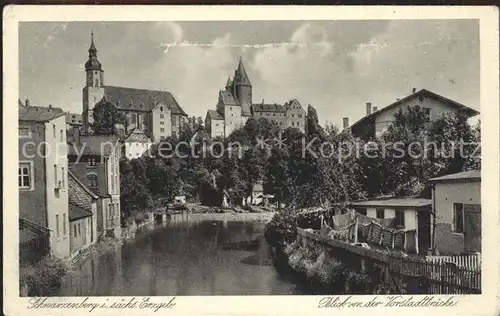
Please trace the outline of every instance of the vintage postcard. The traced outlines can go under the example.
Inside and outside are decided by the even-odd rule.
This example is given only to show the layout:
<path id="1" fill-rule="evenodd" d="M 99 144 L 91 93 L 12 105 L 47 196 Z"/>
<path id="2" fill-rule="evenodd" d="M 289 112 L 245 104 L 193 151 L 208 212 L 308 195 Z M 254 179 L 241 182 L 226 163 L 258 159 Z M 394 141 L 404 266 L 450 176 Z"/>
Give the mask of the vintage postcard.
<path id="1" fill-rule="evenodd" d="M 309 7 L 11 6 L 4 8 L 3 182 L 4 186 L 4 314 L 9 315 L 97 315 L 150 314 L 195 315 L 289 315 L 374 314 L 497 315 L 499 311 L 499 122 L 499 27 L 497 7 Z"/>

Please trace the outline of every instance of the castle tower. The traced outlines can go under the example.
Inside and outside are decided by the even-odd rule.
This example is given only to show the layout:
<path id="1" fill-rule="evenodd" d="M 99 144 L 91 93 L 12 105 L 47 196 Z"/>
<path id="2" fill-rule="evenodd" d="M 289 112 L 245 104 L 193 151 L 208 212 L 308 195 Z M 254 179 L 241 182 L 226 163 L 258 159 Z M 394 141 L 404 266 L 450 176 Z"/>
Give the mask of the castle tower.
<path id="1" fill-rule="evenodd" d="M 233 85 L 233 89 L 235 97 L 239 100 L 242 108 L 242 115 L 252 115 L 250 110 L 252 103 L 252 86 L 250 82 L 242 61 L 240 56 L 239 64 L 234 76 Z"/>
<path id="2" fill-rule="evenodd" d="M 97 60 L 97 50 L 94 43 L 93 31 L 91 34 L 91 43 L 88 52 L 88 59 L 85 64 L 86 80 L 86 84 L 83 90 L 83 130 L 86 135 L 89 131 L 89 127 L 93 120 L 93 113 L 92 111 L 95 105 L 104 98 L 103 77 L 103 72 L 101 63 Z"/>

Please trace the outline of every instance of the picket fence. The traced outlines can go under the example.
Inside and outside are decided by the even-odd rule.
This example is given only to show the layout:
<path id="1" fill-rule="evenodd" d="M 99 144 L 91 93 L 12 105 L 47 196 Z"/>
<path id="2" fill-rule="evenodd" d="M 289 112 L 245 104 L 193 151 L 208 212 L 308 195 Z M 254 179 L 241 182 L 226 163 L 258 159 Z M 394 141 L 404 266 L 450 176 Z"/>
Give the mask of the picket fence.
<path id="1" fill-rule="evenodd" d="M 468 258 L 474 256 L 462 256 L 449 257 L 445 256 L 424 258 L 409 256 L 404 256 L 369 248 L 365 248 L 339 240 L 326 237 L 310 230 L 297 228 L 298 240 L 305 245 L 311 242 L 320 244 L 331 249 L 337 258 L 344 258 L 349 266 L 360 266 L 354 262 L 362 262 L 362 266 L 378 267 L 377 271 L 382 271 L 386 282 L 389 278 L 391 283 L 397 284 L 398 294 L 481 294 L 481 281 L 480 258 Z M 370 273 L 377 273 L 372 269 Z"/>

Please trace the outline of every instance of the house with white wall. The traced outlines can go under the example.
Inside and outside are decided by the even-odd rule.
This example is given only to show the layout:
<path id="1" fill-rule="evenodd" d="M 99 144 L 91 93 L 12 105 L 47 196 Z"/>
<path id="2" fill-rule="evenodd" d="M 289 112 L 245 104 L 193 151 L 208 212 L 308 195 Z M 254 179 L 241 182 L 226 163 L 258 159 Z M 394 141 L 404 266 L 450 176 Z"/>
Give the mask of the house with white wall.
<path id="1" fill-rule="evenodd" d="M 481 171 L 475 170 L 446 175 L 430 179 L 432 186 L 432 203 L 435 214 L 435 220 L 434 245 L 441 255 L 454 255 L 481 252 Z"/>
<path id="2" fill-rule="evenodd" d="M 401 110 L 405 111 L 409 107 L 420 107 L 427 117 L 428 121 L 431 122 L 436 120 L 445 113 L 458 112 L 462 112 L 469 118 L 478 115 L 479 111 L 435 93 L 425 89 L 417 91 L 413 88 L 413 93 L 403 98 L 397 100 L 393 103 L 382 108 L 372 106 L 371 102 L 366 102 L 366 115 L 350 126 L 344 129 L 344 132 L 348 132 L 357 137 L 367 141 L 383 134 L 394 120 L 394 115 Z M 344 123 L 348 122 L 348 118 L 344 118 Z"/>
<path id="3" fill-rule="evenodd" d="M 413 197 L 398 197 L 396 198 L 382 198 L 351 202 L 350 207 L 360 214 L 375 219 L 393 219 L 393 228 L 405 231 L 405 249 L 417 253 L 427 252 L 431 244 L 431 205 L 432 201 L 428 199 Z"/>
<path id="4" fill-rule="evenodd" d="M 46 238 L 52 255 L 59 258 L 69 258 L 68 186 L 67 179 L 68 166 L 66 140 L 66 114 L 62 109 L 51 106 L 47 107 L 33 106 L 27 102 L 25 106 L 19 106 L 18 110 L 19 166 L 18 170 L 19 182 L 19 216 L 24 224 L 20 228 L 20 251 L 33 240 L 39 238 L 30 227 L 38 227 L 40 232 L 45 231 L 50 233 Z"/>
<path id="5" fill-rule="evenodd" d="M 94 193 L 82 182 L 78 178 L 73 172 L 68 171 L 69 208 L 70 236 L 70 245 L 71 257 L 73 258 L 97 242 L 97 202 L 100 198 Z"/>

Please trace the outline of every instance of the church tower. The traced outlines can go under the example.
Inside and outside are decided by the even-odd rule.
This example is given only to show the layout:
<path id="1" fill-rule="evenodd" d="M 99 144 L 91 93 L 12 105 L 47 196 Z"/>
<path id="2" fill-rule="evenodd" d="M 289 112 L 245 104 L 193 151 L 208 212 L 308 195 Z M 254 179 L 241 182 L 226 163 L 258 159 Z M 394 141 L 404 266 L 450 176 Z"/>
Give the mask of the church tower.
<path id="1" fill-rule="evenodd" d="M 90 125 L 93 121 L 93 113 L 92 111 L 96 104 L 104 98 L 103 75 L 102 64 L 97 60 L 97 50 L 94 43 L 93 31 L 91 34 L 91 42 L 90 47 L 88 50 L 88 59 L 85 64 L 86 80 L 86 84 L 83 90 L 83 123 L 84 133 L 88 134 L 90 127 Z"/>
<path id="2" fill-rule="evenodd" d="M 242 116 L 250 116 L 251 112 L 250 110 L 252 103 L 252 86 L 250 82 L 242 61 L 240 56 L 239 64 L 234 76 L 233 85 L 233 89 L 235 97 L 239 100 L 242 108 Z"/>

